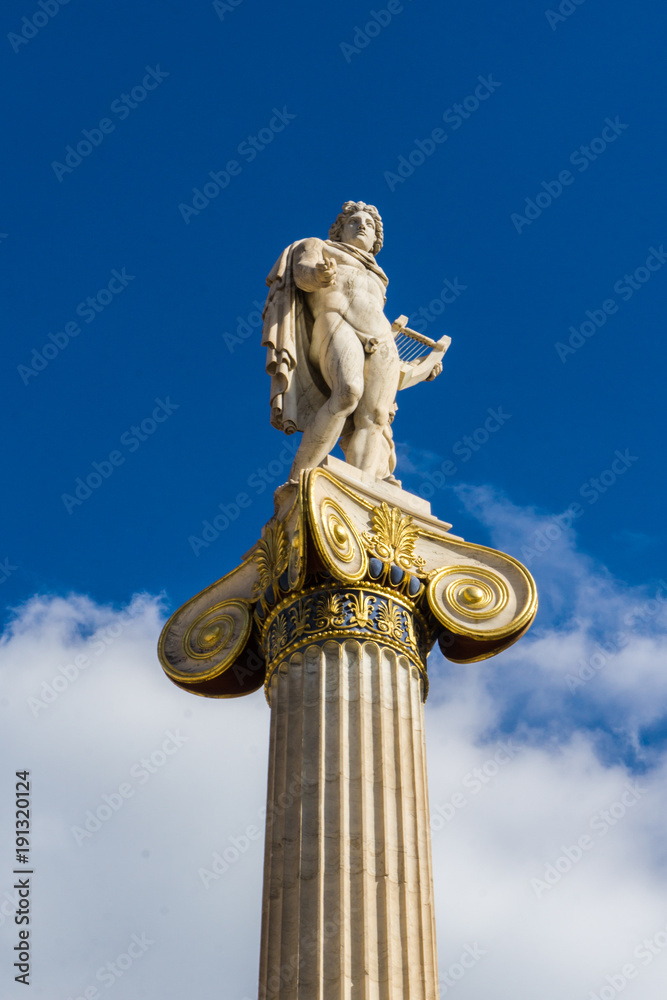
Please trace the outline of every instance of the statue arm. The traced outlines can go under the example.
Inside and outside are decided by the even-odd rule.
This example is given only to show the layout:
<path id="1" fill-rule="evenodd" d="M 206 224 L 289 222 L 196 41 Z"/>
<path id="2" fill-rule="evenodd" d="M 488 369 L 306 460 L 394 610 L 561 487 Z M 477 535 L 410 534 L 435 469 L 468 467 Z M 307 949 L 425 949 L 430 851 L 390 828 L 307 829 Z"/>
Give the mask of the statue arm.
<path id="1" fill-rule="evenodd" d="M 293 262 L 293 272 L 296 285 L 301 289 L 308 292 L 316 291 L 326 285 L 333 283 L 335 279 L 336 265 L 332 259 L 324 255 L 324 245 L 322 241 L 316 238 L 305 239 L 295 250 Z"/>

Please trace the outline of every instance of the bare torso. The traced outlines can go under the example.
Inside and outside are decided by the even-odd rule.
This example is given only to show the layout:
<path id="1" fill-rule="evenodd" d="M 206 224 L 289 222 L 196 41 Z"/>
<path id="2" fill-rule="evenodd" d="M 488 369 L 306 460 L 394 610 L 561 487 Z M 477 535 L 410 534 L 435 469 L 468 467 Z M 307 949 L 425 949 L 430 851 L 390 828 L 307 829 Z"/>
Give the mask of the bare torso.
<path id="1" fill-rule="evenodd" d="M 297 285 L 307 294 L 306 298 L 315 322 L 313 333 L 312 354 L 318 357 L 323 346 L 322 342 L 331 328 L 332 316 L 327 323 L 321 321 L 328 314 L 337 314 L 355 331 L 362 343 L 370 337 L 394 342 L 390 322 L 384 314 L 385 286 L 380 278 L 354 257 L 315 238 L 305 239 L 295 253 L 294 274 Z M 324 258 L 333 258 L 336 262 L 336 277 L 334 283 L 327 285 L 320 284 L 315 277 L 316 264 Z"/>
<path id="2" fill-rule="evenodd" d="M 304 294 L 313 319 L 309 353 L 311 362 L 320 372 L 330 390 L 330 397 L 306 429 L 293 468 L 293 476 L 301 469 L 316 466 L 331 450 L 342 433 L 348 416 L 353 420 L 353 430 L 340 438 L 347 462 L 380 478 L 390 476 L 395 460 L 390 425 L 394 413 L 399 374 L 399 357 L 390 323 L 384 314 L 385 284 L 377 274 L 354 256 L 317 238 L 308 238 L 294 249 L 293 269 L 294 281 Z"/>

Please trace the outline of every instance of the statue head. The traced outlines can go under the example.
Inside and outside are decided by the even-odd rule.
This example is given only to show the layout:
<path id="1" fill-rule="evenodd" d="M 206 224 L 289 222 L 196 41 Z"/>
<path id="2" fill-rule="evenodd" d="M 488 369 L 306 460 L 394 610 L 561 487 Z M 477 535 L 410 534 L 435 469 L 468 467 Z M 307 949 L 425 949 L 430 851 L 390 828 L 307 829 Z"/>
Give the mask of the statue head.
<path id="1" fill-rule="evenodd" d="M 381 217 L 376 207 L 362 202 L 349 201 L 343 204 L 341 212 L 329 230 L 329 238 L 334 241 L 343 242 L 371 252 L 376 256 L 383 244 L 383 229 Z"/>

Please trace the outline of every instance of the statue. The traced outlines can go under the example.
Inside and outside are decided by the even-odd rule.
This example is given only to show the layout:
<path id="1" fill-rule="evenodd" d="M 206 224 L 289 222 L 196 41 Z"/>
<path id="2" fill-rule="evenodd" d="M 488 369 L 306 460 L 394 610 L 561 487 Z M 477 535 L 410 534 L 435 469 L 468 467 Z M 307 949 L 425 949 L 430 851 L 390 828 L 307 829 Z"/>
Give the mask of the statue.
<path id="1" fill-rule="evenodd" d="M 305 238 L 287 246 L 267 277 L 269 290 L 263 315 L 264 321 L 262 344 L 267 347 L 267 371 L 271 377 L 271 423 L 288 434 L 302 430 L 303 436 L 289 477 L 295 482 L 302 470 L 317 467 L 340 441 L 347 462 L 379 479 L 397 483 L 393 476 L 396 460 L 391 425 L 396 412 L 396 391 L 420 381 L 433 379 L 442 371 L 442 357 L 451 340 L 445 336 L 438 343 L 407 328 L 405 315 L 391 324 L 384 313 L 388 278 L 375 259 L 383 244 L 382 220 L 376 207 L 348 200 L 329 231 L 329 239 Z"/>

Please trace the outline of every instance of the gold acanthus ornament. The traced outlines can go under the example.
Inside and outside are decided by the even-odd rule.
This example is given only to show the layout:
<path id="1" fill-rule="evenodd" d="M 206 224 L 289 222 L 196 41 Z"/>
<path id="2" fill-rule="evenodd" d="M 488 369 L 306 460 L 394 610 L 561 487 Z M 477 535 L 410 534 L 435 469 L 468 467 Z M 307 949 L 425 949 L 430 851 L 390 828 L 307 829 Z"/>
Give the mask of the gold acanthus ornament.
<path id="1" fill-rule="evenodd" d="M 368 626 L 371 621 L 376 598 L 372 595 L 367 595 L 361 592 L 358 595 L 353 593 L 346 593 L 345 597 L 350 603 L 350 624 L 355 626 L 364 627 Z"/>
<path id="2" fill-rule="evenodd" d="M 337 593 L 327 593 L 318 597 L 317 604 L 317 619 L 315 624 L 317 629 L 327 629 L 333 627 L 339 627 L 346 624 L 344 604 L 342 595 Z"/>
<path id="3" fill-rule="evenodd" d="M 289 557 L 289 547 L 284 524 L 280 522 L 276 522 L 265 529 L 264 535 L 257 544 L 254 557 L 256 562 L 259 576 L 259 583 L 254 586 L 257 593 L 263 591 L 279 577 L 287 565 Z"/>
<path id="4" fill-rule="evenodd" d="M 381 605 L 378 610 L 377 622 L 377 626 L 380 631 L 386 633 L 393 638 L 400 638 L 402 634 L 403 628 L 404 617 L 402 609 L 390 600 L 386 605 Z"/>
<path id="5" fill-rule="evenodd" d="M 367 550 L 385 562 L 392 562 L 405 570 L 415 567 L 418 572 L 424 572 L 425 560 L 413 552 L 419 533 L 410 515 L 402 513 L 400 509 L 390 506 L 384 501 L 379 506 L 374 508 L 371 514 L 372 522 L 372 533 L 364 531 L 363 536 Z"/>

